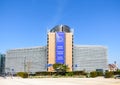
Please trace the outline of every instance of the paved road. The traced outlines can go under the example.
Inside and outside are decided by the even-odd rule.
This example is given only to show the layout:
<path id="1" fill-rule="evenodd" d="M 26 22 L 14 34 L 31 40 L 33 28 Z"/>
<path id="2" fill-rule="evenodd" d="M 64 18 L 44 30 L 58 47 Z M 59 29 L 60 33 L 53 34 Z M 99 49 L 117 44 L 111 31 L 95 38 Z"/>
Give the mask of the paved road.
<path id="1" fill-rule="evenodd" d="M 5 78 L 0 78 L 0 85 L 120 85 L 120 79 L 111 79 L 97 78 L 44 78 L 32 79 L 28 79 L 16 78 L 12 78 L 14 79 L 9 78 L 3 79 Z"/>

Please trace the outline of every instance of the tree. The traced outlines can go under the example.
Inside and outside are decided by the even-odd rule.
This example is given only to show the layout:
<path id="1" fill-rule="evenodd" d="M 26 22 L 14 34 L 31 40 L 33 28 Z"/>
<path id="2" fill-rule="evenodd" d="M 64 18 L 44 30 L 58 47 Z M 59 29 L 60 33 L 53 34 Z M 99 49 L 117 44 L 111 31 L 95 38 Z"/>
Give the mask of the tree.
<path id="1" fill-rule="evenodd" d="M 69 69 L 69 67 L 67 65 L 58 63 L 54 63 L 56 64 L 53 64 L 53 69 L 59 74 L 60 74 L 64 75 L 66 71 L 67 72 Z"/>

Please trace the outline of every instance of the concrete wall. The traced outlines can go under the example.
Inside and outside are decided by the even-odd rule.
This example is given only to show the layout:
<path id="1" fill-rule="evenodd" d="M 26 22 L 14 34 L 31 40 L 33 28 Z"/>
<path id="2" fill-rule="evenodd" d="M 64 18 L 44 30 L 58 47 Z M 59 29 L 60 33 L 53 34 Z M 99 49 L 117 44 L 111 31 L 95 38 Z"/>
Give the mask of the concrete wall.
<path id="1" fill-rule="evenodd" d="M 69 66 L 68 67 L 70 68 L 70 71 L 72 71 L 72 33 L 65 33 L 65 64 Z M 55 33 L 48 33 L 48 64 L 55 64 L 56 63 L 55 60 L 55 56 L 56 58 L 55 54 L 55 50 L 57 50 L 55 48 L 56 44 L 55 40 L 56 42 L 55 38 L 56 39 L 55 35 L 56 37 Z M 49 68 L 48 66 L 48 71 L 54 71 L 54 70 L 51 65 Z"/>
<path id="2" fill-rule="evenodd" d="M 71 71 L 72 71 L 72 33 L 66 33 L 66 39 L 65 37 L 66 41 L 65 44 L 66 48 L 65 46 L 66 51 L 65 49 L 66 56 L 65 54 L 66 58 L 65 56 L 66 61 L 65 59 L 66 63 L 66 66 L 67 64 L 70 69 L 68 70 Z"/>
<path id="3" fill-rule="evenodd" d="M 55 64 L 55 33 L 48 33 L 48 44 L 47 42 L 48 46 L 48 64 Z M 54 70 L 51 65 L 49 68 L 48 66 L 48 71 L 53 71 Z"/>

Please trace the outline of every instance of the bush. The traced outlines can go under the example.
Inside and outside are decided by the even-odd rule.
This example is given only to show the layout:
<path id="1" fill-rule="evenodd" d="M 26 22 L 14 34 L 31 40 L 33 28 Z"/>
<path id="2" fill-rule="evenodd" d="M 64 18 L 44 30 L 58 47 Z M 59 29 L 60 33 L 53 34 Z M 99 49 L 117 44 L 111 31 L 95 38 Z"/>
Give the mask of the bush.
<path id="1" fill-rule="evenodd" d="M 103 76 L 103 72 L 97 72 L 97 76 Z"/>
<path id="2" fill-rule="evenodd" d="M 120 70 L 118 70 L 114 72 L 114 75 L 120 75 Z"/>
<path id="3" fill-rule="evenodd" d="M 113 77 L 113 72 L 106 72 L 105 74 L 105 78 L 109 78 Z"/>
<path id="4" fill-rule="evenodd" d="M 95 71 L 91 72 L 90 73 L 90 77 L 94 77 L 92 78 L 97 77 L 97 72 Z"/>
<path id="5" fill-rule="evenodd" d="M 28 73 L 26 72 L 19 72 L 18 71 L 17 76 L 19 76 L 23 78 L 28 78 Z"/>
<path id="6" fill-rule="evenodd" d="M 45 76 L 56 75 L 58 73 L 56 72 L 37 72 L 36 71 L 35 76 Z"/>
<path id="7" fill-rule="evenodd" d="M 44 74 L 44 76 L 49 74 L 46 73 L 48 72 L 36 72 L 35 75 L 38 76 L 43 76 Z"/>
<path id="8" fill-rule="evenodd" d="M 37 72 L 36 71 L 35 76 L 53 76 L 51 75 L 58 76 L 81 76 L 81 75 L 85 76 L 86 75 L 85 71 L 75 71 L 71 72 Z"/>
<path id="9" fill-rule="evenodd" d="M 73 74 L 76 75 L 86 75 L 85 71 L 74 71 Z"/>
<path id="10" fill-rule="evenodd" d="M 66 72 L 66 74 L 64 75 L 69 76 L 73 76 L 74 75 L 73 72 Z"/>

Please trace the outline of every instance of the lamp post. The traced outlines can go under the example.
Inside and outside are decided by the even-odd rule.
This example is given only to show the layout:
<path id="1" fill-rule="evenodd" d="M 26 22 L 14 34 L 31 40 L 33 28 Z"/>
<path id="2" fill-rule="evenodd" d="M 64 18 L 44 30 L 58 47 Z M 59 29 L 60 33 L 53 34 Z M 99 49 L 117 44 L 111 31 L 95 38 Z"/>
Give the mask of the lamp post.
<path id="1" fill-rule="evenodd" d="M 24 58 L 24 72 L 26 72 L 26 55 Z"/>

